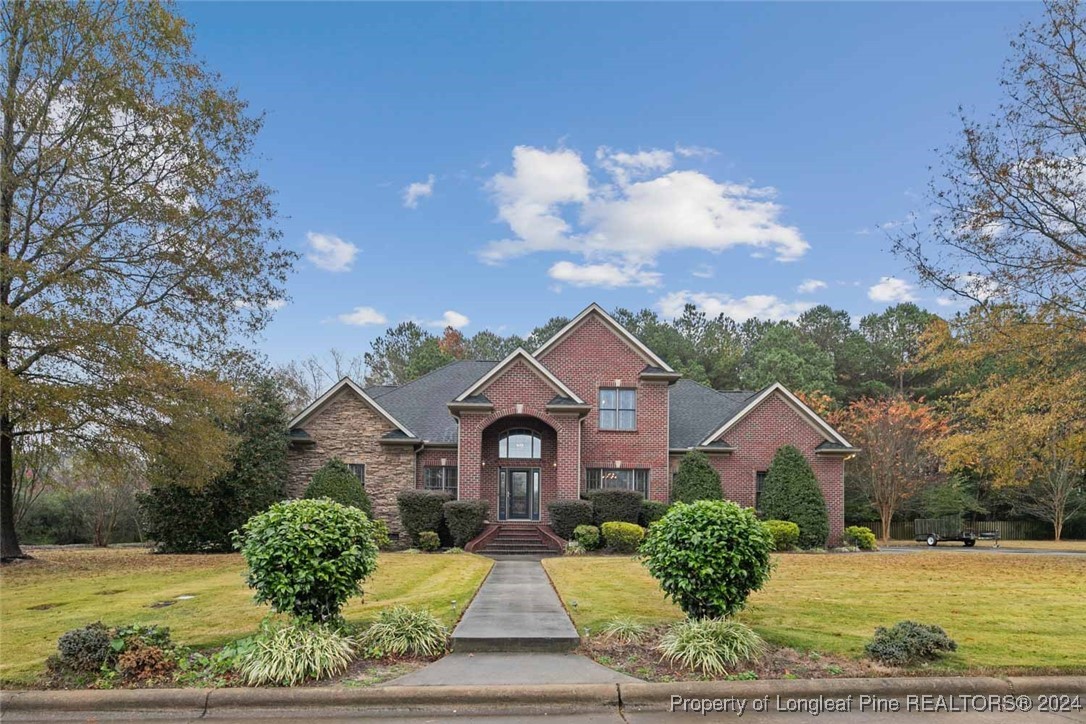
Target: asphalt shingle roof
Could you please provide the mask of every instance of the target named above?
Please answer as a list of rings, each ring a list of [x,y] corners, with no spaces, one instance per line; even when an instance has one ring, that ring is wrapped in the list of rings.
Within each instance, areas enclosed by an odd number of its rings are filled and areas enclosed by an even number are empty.
[[[496,361],[464,360],[451,363],[404,385],[386,390],[376,397],[380,405],[417,436],[429,443],[457,443],[457,423],[446,406],[496,365]]]
[[[689,448],[697,446],[712,432],[737,414],[749,399],[757,393],[753,391],[742,391],[720,392],[687,379],[680,379],[671,386],[669,413],[669,448]]]

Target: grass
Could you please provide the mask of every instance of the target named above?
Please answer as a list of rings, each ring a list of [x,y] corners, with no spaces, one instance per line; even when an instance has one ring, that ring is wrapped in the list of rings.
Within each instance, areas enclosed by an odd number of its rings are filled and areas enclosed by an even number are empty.
[[[1086,552],[1086,540],[1062,540],[1058,542],[1050,540],[1000,540],[998,548],[1012,550],[1032,550],[1055,551]],[[928,548],[926,542],[910,540],[892,540],[886,545],[893,547],[919,547]],[[965,547],[959,542],[947,542],[938,544],[936,551],[945,548],[949,549]],[[981,540],[976,543],[976,548],[994,548],[995,541]]]
[[[57,638],[65,631],[98,620],[110,625],[133,623],[157,623],[170,627],[174,640],[183,645],[199,647],[220,645],[252,633],[270,608],[256,605],[244,581],[245,565],[240,555],[154,555],[144,548],[32,550],[35,560],[0,567],[0,682],[29,683],[41,671],[45,658],[55,651]],[[403,605],[430,610],[447,625],[455,623],[492,566],[491,560],[473,555],[425,555],[382,552],[376,574],[364,584],[364,599],[353,599],[344,610],[345,619],[352,622],[370,621],[385,607]],[[151,606],[168,600],[174,603],[157,609]],[[195,598],[181,600],[186,594]]]
[[[961,670],[1039,671],[1085,672],[1082,652],[1086,647],[1086,558],[1054,556],[963,556],[887,554],[851,554],[843,555],[775,555],[776,568],[766,588],[754,594],[740,618],[773,644],[801,649],[858,656],[877,626],[908,619],[941,625],[959,643],[959,652],[947,658],[945,667]],[[628,618],[651,625],[682,618],[680,610],[665,600],[655,581],[635,559],[619,557],[550,558],[543,563],[579,630],[599,631],[614,618]]]

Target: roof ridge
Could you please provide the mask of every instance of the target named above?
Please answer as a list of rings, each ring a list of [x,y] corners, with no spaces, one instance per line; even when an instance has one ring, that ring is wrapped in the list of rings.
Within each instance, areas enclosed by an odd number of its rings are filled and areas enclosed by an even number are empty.
[[[421,376],[400,385],[393,386],[395,390],[401,390],[443,370],[452,366],[467,362],[492,362],[489,360],[463,359],[455,359],[447,363],[426,373]],[[392,390],[387,391],[391,392]]]

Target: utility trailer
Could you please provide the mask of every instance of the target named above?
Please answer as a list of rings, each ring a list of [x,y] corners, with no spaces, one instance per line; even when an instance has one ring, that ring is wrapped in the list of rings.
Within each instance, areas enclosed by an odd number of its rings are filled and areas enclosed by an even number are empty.
[[[995,540],[998,548],[999,532],[986,532],[978,534],[975,530],[964,527],[960,516],[946,516],[941,518],[925,519],[918,519],[914,521],[914,528],[915,540],[926,542],[928,546],[934,547],[937,543],[950,541],[963,543],[965,547],[973,547],[978,540]]]

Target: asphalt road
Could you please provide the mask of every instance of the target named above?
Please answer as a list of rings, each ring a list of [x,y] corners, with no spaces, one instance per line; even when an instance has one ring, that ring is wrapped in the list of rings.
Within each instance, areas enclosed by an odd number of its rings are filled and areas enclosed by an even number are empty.
[[[983,547],[966,547],[960,543],[943,543],[934,547],[922,546],[894,546],[880,547],[878,552],[887,553],[923,553],[930,554],[951,553],[975,555],[980,554],[1011,555],[1071,556],[1086,556],[1086,551],[1055,550],[1041,549],[1022,549]]]

